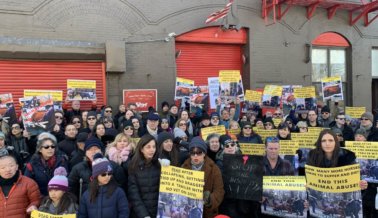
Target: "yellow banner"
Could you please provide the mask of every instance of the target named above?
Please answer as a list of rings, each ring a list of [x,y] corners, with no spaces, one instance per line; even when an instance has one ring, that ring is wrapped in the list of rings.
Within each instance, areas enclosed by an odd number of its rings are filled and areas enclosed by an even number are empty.
[[[71,214],[59,215],[55,215],[34,210],[31,214],[31,218],[76,218],[76,214]]]
[[[357,119],[361,118],[361,115],[366,112],[366,107],[345,107],[345,114],[350,116],[352,118],[359,118]]]
[[[24,98],[29,97],[40,96],[44,96],[48,95],[52,96],[54,102],[55,101],[63,101],[63,91],[55,90],[24,90]]]
[[[279,153],[283,155],[295,155],[297,150],[299,149],[299,143],[298,141],[290,140],[280,140],[279,145],[280,143],[280,151]]]
[[[352,192],[360,190],[359,182],[360,182],[360,164],[353,164],[355,165],[350,165],[342,167],[332,168],[320,168],[307,165],[305,167],[307,183],[307,187],[322,192],[337,193]]]
[[[326,77],[321,79],[321,82],[334,82],[341,81],[341,77],[340,76],[337,76],[333,77]]]
[[[315,134],[319,135],[319,133],[325,129],[329,129],[328,128],[318,127],[308,127],[308,132],[317,135]]]
[[[316,97],[315,86],[310,86],[306,87],[294,88],[294,97],[297,98],[314,98]]]
[[[239,128],[237,129],[230,129],[229,128],[228,133],[235,135],[238,135],[241,131],[241,129]]]
[[[292,140],[298,141],[300,149],[301,148],[315,148],[315,144],[319,136],[319,134],[315,132],[316,133],[312,133],[309,132],[305,133],[291,133],[291,136]]]
[[[263,95],[280,96],[282,96],[282,92],[283,88],[282,86],[272,85],[266,85],[264,88],[264,90]]]
[[[239,143],[240,147],[241,150],[243,155],[257,155],[261,156],[265,155],[265,145],[263,144],[244,143]]]
[[[346,141],[345,144],[345,148],[355,153],[357,158],[360,159],[367,159],[374,160],[378,159],[378,142],[371,142],[351,141]]]
[[[261,137],[264,142],[267,137],[272,137],[277,136],[277,129],[270,130],[260,129],[256,129],[256,133],[261,136]]]
[[[192,80],[178,77],[176,78],[177,80],[177,82],[189,85],[194,86],[194,81]]]
[[[219,82],[239,82],[239,81],[241,77],[240,72],[239,70],[223,70],[219,71]]]
[[[305,184],[306,186],[306,180],[304,176],[263,176],[263,189],[265,190],[269,189],[274,190],[279,190],[298,191],[305,191],[306,189]]]
[[[205,139],[206,141],[207,136],[213,133],[218,133],[216,134],[222,135],[226,134],[226,131],[225,126],[221,125],[217,125],[219,126],[214,126],[203,128],[201,130],[201,135],[204,141]]]
[[[278,118],[272,118],[273,122],[275,127],[279,127],[278,126],[283,120],[284,119]]]
[[[204,171],[199,171],[189,170],[177,167],[171,166],[161,168],[160,188],[159,190],[160,192],[177,194],[185,196],[194,199],[203,199],[204,179]]]
[[[244,100],[247,101],[261,103],[262,99],[262,92],[260,92],[252,90],[247,90],[245,91]]]
[[[67,82],[67,89],[72,88],[91,89],[96,89],[96,81],[94,80],[74,80],[68,79]]]

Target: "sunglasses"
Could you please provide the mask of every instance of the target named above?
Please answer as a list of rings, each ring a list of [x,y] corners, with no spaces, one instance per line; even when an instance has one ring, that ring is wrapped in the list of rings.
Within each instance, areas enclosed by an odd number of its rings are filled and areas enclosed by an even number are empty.
[[[339,118],[336,118],[340,120],[345,120],[345,118],[343,117]]]
[[[370,119],[365,118],[361,118],[361,120],[362,120],[366,121]]]
[[[185,126],[187,124],[185,123],[180,123],[179,126]]]
[[[243,127],[243,129],[252,129],[252,127],[248,126],[247,127]]]
[[[191,156],[195,156],[195,155],[199,156],[203,154],[203,151],[191,151],[190,154]]]
[[[73,124],[80,124],[82,122],[78,121],[74,121],[74,122],[71,123]]]
[[[55,119],[61,119],[62,121],[63,117],[61,116],[55,116]]]
[[[110,121],[103,121],[104,124],[112,123]]]
[[[112,113],[112,110],[106,110],[105,113]]]
[[[272,126],[272,124],[270,123],[267,123],[263,125],[267,126]]]
[[[344,136],[341,134],[336,134],[336,136],[340,137]]]
[[[112,172],[106,172],[108,173],[104,173],[100,174],[101,177],[110,176],[114,175],[113,174]]]
[[[129,126],[128,126],[123,129],[125,130],[133,130],[133,128]]]
[[[267,143],[278,143],[279,141],[280,140],[276,137],[267,137],[266,140]]]
[[[96,118],[94,117],[91,117],[87,118],[87,120],[96,120]]]
[[[236,143],[229,143],[224,146],[225,148],[234,147],[236,146]]]
[[[50,149],[48,148],[55,149],[56,146],[52,145],[48,145],[46,146],[41,146],[45,149]]]
[[[273,115],[277,116],[281,116],[283,114],[279,113],[274,113]]]
[[[214,120],[219,120],[219,118],[217,117],[214,117],[210,119]]]

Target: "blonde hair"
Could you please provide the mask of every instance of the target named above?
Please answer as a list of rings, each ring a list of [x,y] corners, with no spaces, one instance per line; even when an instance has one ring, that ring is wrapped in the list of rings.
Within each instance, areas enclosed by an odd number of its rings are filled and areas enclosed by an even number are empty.
[[[118,142],[119,142],[124,138],[126,138],[128,142],[128,146],[131,146],[132,148],[132,152],[134,152],[136,146],[135,145],[132,141],[130,137],[127,135],[123,133],[119,133],[115,138],[115,140],[111,143],[107,145],[105,155],[108,156],[109,149],[112,147],[116,147]]]

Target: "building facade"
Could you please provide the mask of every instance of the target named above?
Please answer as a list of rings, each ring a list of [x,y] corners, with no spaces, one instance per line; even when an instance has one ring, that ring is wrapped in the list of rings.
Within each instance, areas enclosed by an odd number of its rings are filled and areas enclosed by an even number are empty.
[[[0,1],[0,75],[5,75],[0,91],[5,93],[13,92],[19,78],[12,77],[21,60],[26,72],[23,77],[22,89],[38,88],[51,89],[66,86],[61,82],[67,79],[60,76],[71,70],[81,75],[77,78],[90,78],[99,80],[99,103],[107,103],[115,107],[122,102],[122,89],[150,88],[158,90],[158,100],[159,104],[164,100],[173,101],[176,76],[191,74],[189,69],[180,70],[183,63],[179,60],[189,53],[186,49],[196,49],[196,46],[211,46],[203,51],[211,58],[202,61],[202,65],[222,65],[225,61],[216,62],[236,55],[235,62],[224,67],[239,66],[246,89],[262,88],[266,84],[284,85],[289,84],[310,85],[318,83],[315,64],[320,64],[329,70],[324,74],[333,75],[332,70],[343,73],[347,97],[346,104],[353,106],[366,106],[368,110],[376,106],[375,82],[378,66],[378,25],[377,21],[366,27],[361,19],[353,25],[349,25],[349,13],[345,10],[338,10],[332,19],[328,19],[327,11],[323,8],[317,8],[310,20],[306,18],[306,6],[293,6],[285,16],[273,24],[273,17],[269,15],[265,21],[262,17],[262,0],[235,0],[229,18],[208,25],[204,22],[210,14],[223,8],[227,2],[223,0],[159,0],[151,1],[129,0],[53,0]],[[335,33],[345,39],[348,45],[322,44],[314,44],[314,40],[324,33]],[[42,65],[47,62],[46,74],[40,74],[40,68],[36,67],[32,72],[28,64],[35,63]],[[95,63],[94,77],[90,76],[90,72],[81,73],[88,63]],[[63,70],[55,71],[56,63],[64,63]],[[27,78],[39,75],[42,79],[34,81]],[[218,59],[216,55],[224,52],[223,56]],[[201,42],[204,33],[208,39]],[[234,42],[232,34],[239,39]],[[208,30],[199,34],[197,30]],[[199,66],[198,62],[193,62],[193,66]],[[195,68],[192,73],[198,74]],[[239,31],[233,30],[235,26]]]

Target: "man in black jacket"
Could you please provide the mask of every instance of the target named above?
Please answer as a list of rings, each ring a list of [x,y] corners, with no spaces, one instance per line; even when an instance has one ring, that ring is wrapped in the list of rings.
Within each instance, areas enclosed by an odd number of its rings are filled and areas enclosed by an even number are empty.
[[[346,123],[346,119],[345,115],[341,113],[342,114],[338,114],[335,118],[335,121],[334,121],[328,126],[332,129],[330,130],[336,131],[336,129],[338,129],[342,132],[342,136],[345,142],[346,141],[350,141],[354,140],[354,134],[352,128],[347,125]]]
[[[92,170],[92,166],[93,156],[97,153],[103,153],[104,146],[100,140],[95,137],[91,137],[86,140],[84,149],[86,160],[85,160],[73,167],[73,168],[68,178],[69,182],[70,191],[75,194],[79,199],[82,193],[87,189],[89,184],[91,180]],[[123,170],[119,165],[114,162],[110,161],[113,169],[113,174],[115,179],[122,189],[127,190],[127,184],[126,177]]]

